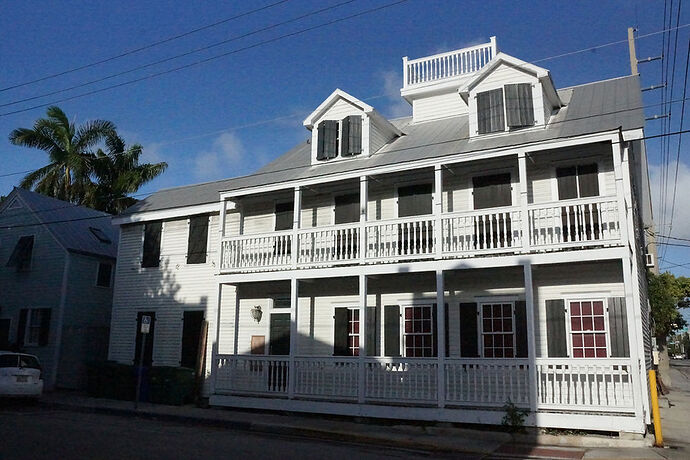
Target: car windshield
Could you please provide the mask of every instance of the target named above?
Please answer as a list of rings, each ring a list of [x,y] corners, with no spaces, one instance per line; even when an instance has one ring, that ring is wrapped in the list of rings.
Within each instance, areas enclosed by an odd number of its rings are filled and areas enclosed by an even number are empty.
[[[28,368],[38,369],[40,370],[41,368],[37,358],[33,356],[29,355],[19,355],[20,360],[20,364],[19,367]]]
[[[0,355],[0,368],[17,367],[18,363],[18,355],[14,354],[2,354],[4,355]]]

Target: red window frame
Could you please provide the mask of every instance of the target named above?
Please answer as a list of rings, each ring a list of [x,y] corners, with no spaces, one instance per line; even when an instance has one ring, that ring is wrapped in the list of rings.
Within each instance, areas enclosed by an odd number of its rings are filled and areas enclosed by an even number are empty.
[[[432,305],[428,304],[422,305],[412,305],[404,307],[403,330],[403,345],[405,357],[434,357],[433,318]]]
[[[514,303],[508,302],[480,303],[480,313],[482,336],[482,347],[483,357],[490,358],[515,358],[515,334]]]
[[[568,302],[569,312],[570,330],[572,357],[577,358],[605,358],[609,356],[607,339],[608,331],[606,318],[607,314],[605,301],[602,299],[587,299],[585,300],[571,300]]]
[[[359,333],[360,329],[359,308],[348,308],[348,352],[350,356],[359,356]]]

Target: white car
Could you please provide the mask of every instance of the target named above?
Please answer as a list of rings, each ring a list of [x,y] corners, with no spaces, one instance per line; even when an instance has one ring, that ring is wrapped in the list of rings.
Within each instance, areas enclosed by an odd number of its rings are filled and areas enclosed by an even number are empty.
[[[40,363],[36,356],[22,353],[0,351],[0,397],[26,397],[37,398],[42,395],[43,387],[42,371]]]

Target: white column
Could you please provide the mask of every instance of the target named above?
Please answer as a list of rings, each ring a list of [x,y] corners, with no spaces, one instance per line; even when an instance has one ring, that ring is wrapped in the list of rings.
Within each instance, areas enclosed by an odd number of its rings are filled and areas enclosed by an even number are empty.
[[[538,403],[537,370],[536,359],[537,355],[536,350],[535,325],[535,311],[532,272],[532,267],[530,261],[523,264],[524,274],[525,303],[527,326],[528,349],[527,354],[529,362],[529,396],[531,412],[536,416],[536,412]]]
[[[403,63],[403,88],[405,88],[410,85],[409,84],[408,63],[408,56],[404,56],[402,59]]]
[[[211,374],[210,379],[210,394],[212,395],[215,393],[218,363],[217,357],[219,353],[220,324],[221,314],[221,305],[223,284],[219,283],[217,293],[217,302],[216,304],[217,308],[215,318],[215,336],[211,353],[211,365],[210,370]]]
[[[523,251],[528,253],[530,250],[530,226],[528,210],[528,192],[527,177],[526,152],[519,152],[518,155],[519,177],[520,182],[519,187],[520,196],[519,200],[521,224],[521,230],[522,236],[521,240]]]
[[[301,208],[302,192],[300,187],[296,186],[294,189],[293,216],[292,238],[291,249],[292,265],[293,269],[297,268],[298,256],[298,231],[300,227],[301,215]]]
[[[446,339],[445,332],[445,322],[444,275],[442,270],[436,270],[436,303],[437,343],[438,364],[437,385],[437,393],[438,407],[442,409],[445,405],[445,343]]]
[[[225,252],[227,249],[224,244],[223,239],[225,237],[226,227],[227,203],[227,199],[221,199],[219,217],[219,247],[216,271],[219,274],[223,268],[223,262],[225,258]]]
[[[368,208],[368,176],[360,176],[360,219],[358,243],[359,259],[362,265],[365,261],[367,256],[366,251],[367,242],[366,227]]]
[[[234,327],[234,341],[233,350],[234,355],[238,355],[239,326],[240,328],[240,289],[239,284],[234,285],[235,291],[235,304]]]
[[[443,197],[442,195],[443,191],[443,172],[442,165],[434,165],[434,172],[435,183],[434,188],[434,206],[433,211],[435,220],[434,237],[436,258],[441,259],[443,250],[442,243],[443,232],[442,225]]]
[[[290,334],[290,349],[288,375],[288,396],[290,399],[294,398],[295,388],[295,356],[297,351],[298,339],[297,319],[298,315],[298,301],[299,297],[298,288],[299,282],[297,278],[293,276],[290,281],[291,282],[290,297],[290,313],[291,317]]]
[[[366,355],[366,313],[367,291],[367,277],[363,274],[358,275],[359,287],[359,351],[358,366],[359,370],[358,385],[358,403],[364,403],[365,396],[366,364],[364,359]]]

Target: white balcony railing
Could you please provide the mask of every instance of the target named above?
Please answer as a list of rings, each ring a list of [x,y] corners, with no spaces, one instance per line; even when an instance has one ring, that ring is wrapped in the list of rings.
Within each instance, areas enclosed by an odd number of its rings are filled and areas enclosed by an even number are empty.
[[[529,361],[525,359],[476,359],[445,359],[446,402],[478,406],[486,405],[495,406],[501,406],[509,400],[515,404],[524,406],[529,404]]]
[[[491,37],[491,42],[484,44],[411,60],[403,57],[403,70],[404,74],[403,85],[404,89],[428,83],[456,77],[476,72],[482,69],[497,53],[495,37]]]
[[[532,251],[554,251],[569,248],[583,248],[621,244],[620,217],[617,199],[610,197],[593,197],[583,199],[528,205],[526,213],[518,206],[491,208],[481,210],[410,217],[300,229],[253,235],[245,235],[223,238],[221,245],[221,272],[228,272],[283,269],[295,267],[302,268],[343,264],[389,262],[440,257],[471,257],[475,255],[521,253]],[[297,261],[293,260],[292,238],[296,238]],[[440,253],[438,246],[436,230],[440,224]],[[364,247],[360,248],[363,230]]]
[[[365,398],[368,400],[393,402],[403,400],[429,402],[437,399],[437,392],[438,360],[427,358],[367,358],[365,364]]]

